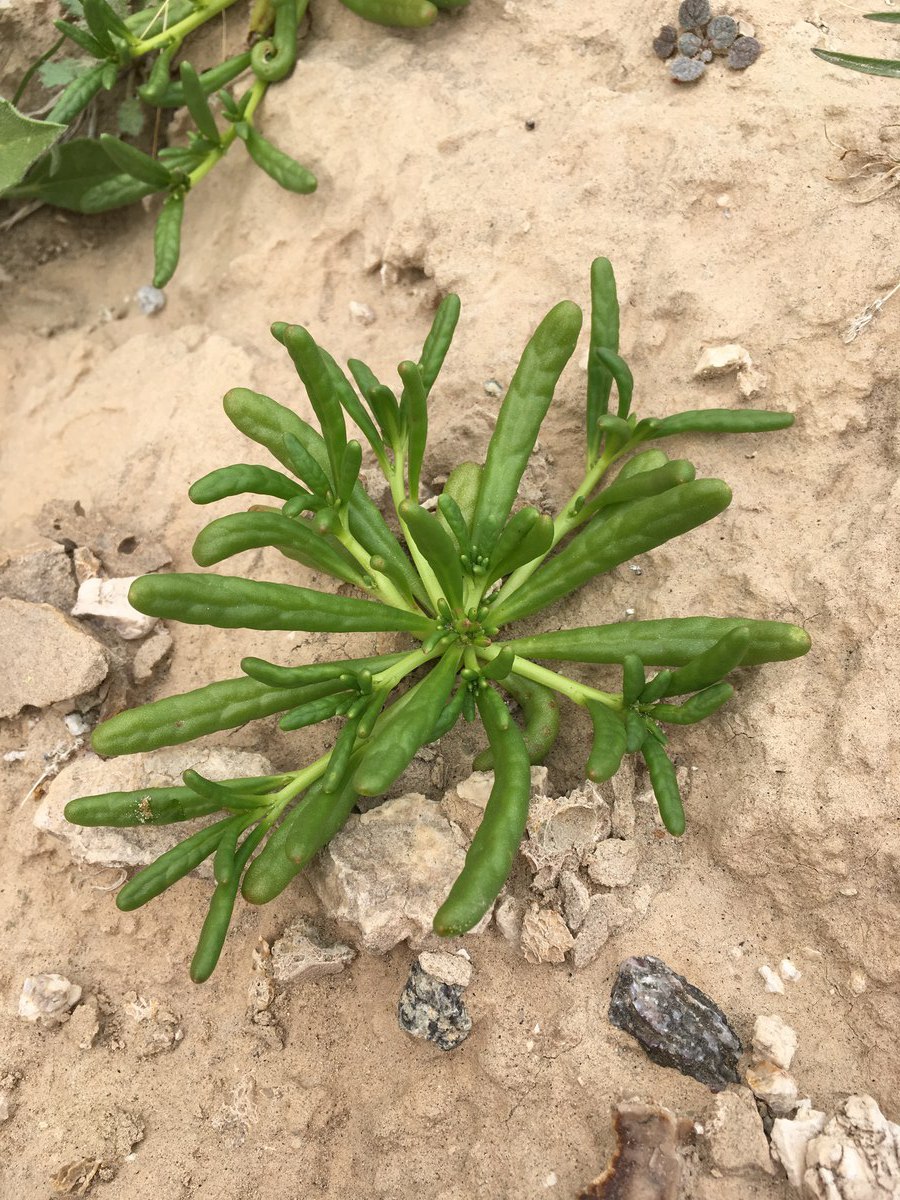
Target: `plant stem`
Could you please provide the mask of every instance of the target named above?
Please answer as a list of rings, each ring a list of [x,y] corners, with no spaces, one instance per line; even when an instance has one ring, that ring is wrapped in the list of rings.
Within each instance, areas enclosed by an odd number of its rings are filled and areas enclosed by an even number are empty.
[[[400,514],[400,507],[406,499],[406,492],[404,480],[405,466],[405,455],[399,450],[395,450],[394,470],[386,476],[391,492],[392,499],[402,532],[417,570],[435,611],[438,612],[437,602],[443,595],[432,569],[419,551]]]
[[[222,136],[218,145],[211,150],[204,159],[189,175],[189,187],[194,187],[224,156],[237,136],[233,124]],[[252,119],[254,113],[266,92],[269,83],[262,80],[258,80],[252,85],[250,99],[247,105],[243,119],[249,123]]]
[[[149,38],[138,39],[131,47],[131,58],[140,57],[169,43],[177,38],[181,38],[204,24],[222,11],[233,5],[237,0],[208,0],[210,1],[176,24]]]
[[[623,708],[621,695],[604,692],[579,683],[563,675],[536,664],[525,658],[517,656],[513,659],[512,672],[561,693],[578,705],[584,706],[588,700],[596,700],[617,711]],[[496,657],[503,648],[503,643],[476,650],[479,656],[489,661]]]

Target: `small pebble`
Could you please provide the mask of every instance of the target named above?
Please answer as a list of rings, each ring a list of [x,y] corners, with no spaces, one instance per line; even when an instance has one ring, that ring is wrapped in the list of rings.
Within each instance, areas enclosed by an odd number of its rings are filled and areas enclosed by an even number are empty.
[[[703,49],[698,56],[699,60],[704,63],[707,64],[711,62],[713,58],[713,52],[709,49]]]
[[[463,986],[444,983],[438,978],[431,976],[423,966],[420,958],[413,965],[398,1005],[398,1019],[401,1027],[414,1037],[433,1042],[440,1050],[449,1051],[463,1042],[471,1031],[472,1021],[462,1001]]]
[[[64,723],[69,733],[74,737],[78,737],[88,732],[90,725],[81,713],[74,712],[67,714],[64,718]]]
[[[678,17],[680,26],[684,29],[694,29],[706,26],[711,18],[711,9],[708,0],[683,0],[679,8]]]
[[[493,379],[489,379],[483,383],[483,388],[486,395],[493,398],[499,398],[502,394],[503,390],[501,384],[497,381]]]
[[[778,970],[781,977],[784,981],[797,982],[802,978],[802,974],[790,959],[785,958],[780,962]]]
[[[734,42],[737,36],[737,23],[731,16],[723,15],[712,19],[707,27],[706,35],[713,49],[722,52],[728,49]]]
[[[690,58],[680,55],[669,64],[669,70],[672,77],[678,83],[689,83],[697,81],[705,72],[705,64],[697,59]]]
[[[779,976],[767,963],[759,968],[759,973],[765,982],[766,991],[773,994],[783,994],[785,990],[783,981]]]
[[[728,53],[727,66],[736,70],[743,70],[755,63],[759,57],[762,49],[761,45],[755,37],[743,36],[736,39],[732,44]]]
[[[166,304],[166,296],[162,290],[151,285],[146,285],[139,288],[136,294],[136,300],[141,313],[147,316],[151,316],[163,310]]]
[[[678,48],[679,54],[692,58],[699,53],[702,47],[702,39],[693,33],[689,32],[681,35],[678,40]]]
[[[652,43],[654,52],[662,60],[668,59],[674,53],[677,40],[678,40],[677,30],[673,26],[667,25],[663,25],[659,33]]]
[[[376,315],[373,309],[366,303],[354,301],[350,301],[349,306],[349,314],[352,319],[363,326],[370,326],[376,321]]]
[[[868,980],[864,972],[856,969],[850,972],[849,983],[849,989],[855,995],[861,995],[867,990]]]

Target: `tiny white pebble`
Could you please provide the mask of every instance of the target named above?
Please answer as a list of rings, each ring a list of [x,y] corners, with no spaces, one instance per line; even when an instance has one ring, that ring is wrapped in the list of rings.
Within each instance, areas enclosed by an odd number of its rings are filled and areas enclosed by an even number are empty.
[[[532,1039],[528,1039],[525,1044],[526,1046],[526,1050],[530,1051],[534,1049],[535,1042]]]
[[[642,575],[642,569],[639,565],[635,564],[629,564],[629,568],[634,574],[638,576]]]
[[[759,973],[765,982],[766,991],[775,994],[783,994],[785,990],[783,981],[769,965],[765,964],[759,968]]]
[[[491,379],[484,382],[483,386],[485,394],[491,397],[497,398],[501,396],[502,392],[502,388],[499,382],[493,379]]]
[[[22,761],[26,758],[26,751],[22,750],[11,750],[3,755],[3,761],[10,764]]]
[[[536,1035],[537,1034],[541,1033],[541,1027],[539,1022],[535,1024],[533,1031]]]
[[[864,972],[857,970],[852,970],[849,979],[849,987],[851,992],[855,995],[860,995],[867,990],[868,980]]]
[[[368,326],[374,323],[376,319],[376,315],[371,306],[363,302],[354,301],[350,301],[348,306],[350,317],[361,325]]]
[[[544,1184],[544,1188],[551,1188],[556,1186],[558,1182],[558,1178],[555,1172],[551,1172],[545,1177]]]
[[[705,1126],[699,1122],[694,1122],[694,1131],[697,1136],[701,1136],[705,1134]]]
[[[785,958],[780,962],[778,970],[782,979],[792,982],[797,982],[802,978],[802,974],[790,959]]]
[[[136,294],[137,303],[141,313],[147,316],[151,316],[162,310],[166,303],[166,297],[163,291],[151,285],[146,285],[139,288]]]
[[[743,948],[738,945],[734,945],[728,952],[729,956],[736,961],[741,959],[744,953]]]
[[[852,886],[848,886],[840,889],[840,894],[846,897],[854,897],[858,895],[858,889]]]
[[[624,611],[626,616],[634,616],[636,610],[632,607],[627,607]]]
[[[718,207],[726,209],[731,207],[731,197],[727,194],[722,194],[717,197],[716,203]]]

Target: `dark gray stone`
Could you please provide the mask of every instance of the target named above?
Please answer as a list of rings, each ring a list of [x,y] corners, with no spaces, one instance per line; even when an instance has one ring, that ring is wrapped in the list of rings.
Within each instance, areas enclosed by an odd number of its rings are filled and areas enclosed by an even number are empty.
[[[678,15],[680,26],[684,29],[697,29],[706,26],[711,18],[711,9],[708,0],[684,0],[680,5]]]
[[[677,31],[673,26],[667,25],[663,25],[653,43],[653,49],[655,54],[662,60],[668,59],[675,51],[677,39]]]
[[[740,1040],[722,1011],[711,999],[659,959],[651,956],[628,958],[621,963],[612,991],[609,1012],[610,1023],[636,1038],[651,1059],[660,1065],[674,1068],[706,1085],[714,1092],[721,1091],[730,1083],[738,1083],[737,1060],[743,1049]]]
[[[398,1018],[401,1028],[415,1037],[433,1042],[440,1050],[449,1051],[462,1043],[471,1031],[472,1021],[462,1001],[462,987],[446,983],[430,975],[416,962],[413,966],[398,1005]]]
[[[734,42],[737,36],[737,23],[731,16],[723,15],[714,18],[708,25],[706,35],[713,49],[720,52],[726,51]]]
[[[762,49],[760,42],[755,37],[741,36],[734,41],[728,53],[727,64],[732,69],[741,70],[745,69],[757,61]]]

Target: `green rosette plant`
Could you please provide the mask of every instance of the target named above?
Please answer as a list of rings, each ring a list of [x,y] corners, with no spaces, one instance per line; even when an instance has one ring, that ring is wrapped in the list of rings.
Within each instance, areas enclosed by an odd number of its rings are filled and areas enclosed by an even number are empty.
[[[304,327],[278,323],[271,330],[292,358],[321,430],[270,398],[240,387],[225,395],[224,410],[239,430],[271,454],[283,469],[247,463],[214,470],[190,487],[191,500],[203,505],[245,493],[268,500],[207,524],[193,544],[195,562],[207,568],[247,549],[266,546],[356,589],[364,598],[233,576],[199,573],[146,575],[133,583],[130,601],[144,614],[195,624],[262,630],[397,633],[405,648],[355,659],[284,666],[253,657],[241,661],[242,675],[115,715],[94,730],[94,750],[108,756],[154,750],[276,714],[288,732],[339,716],[343,723],[332,748],[313,762],[275,776],[214,782],[189,769],[182,785],[79,798],[67,804],[66,817],[79,825],[130,826],[215,818],[133,877],[118,894],[117,906],[128,911],[151,900],[212,855],[216,884],[190,973],[204,981],[216,965],[239,892],[254,905],[274,899],[344,825],[361,797],[379,797],[395,784],[420,748],[445,736],[460,719],[482,723],[489,744],[474,765],[495,772],[489,800],[459,877],[434,917],[434,930],[445,937],[464,934],[488,912],[506,881],[525,828],[530,799],[530,765],[545,760],[558,734],[560,697],[587,710],[594,730],[584,772],[594,782],[611,779],[627,753],[644,757],[667,831],[680,836],[686,823],[665,730],[710,717],[733,696],[733,669],[803,655],[811,644],[805,631],[787,623],[731,617],[672,617],[518,635],[515,624],[559,602],[596,577],[718,516],[731,502],[731,490],[721,479],[697,479],[694,465],[645,444],[683,434],[757,433],[785,429],[794,422],[790,413],[712,408],[640,420],[632,411],[633,376],[619,353],[619,307],[611,265],[602,257],[592,264],[585,476],[555,517],[517,501],[521,480],[559,379],[578,342],[583,313],[568,300],[553,307],[527,343],[500,409],[483,464],[464,462],[451,473],[433,511],[421,501],[431,395],[459,319],[459,299],[451,294],[440,305],[418,361],[400,362],[396,389],[384,383],[359,359],[347,363],[352,381]],[[396,537],[360,483],[362,444],[348,434],[347,418],[363,435],[388,483],[400,531]],[[545,664],[567,662],[621,665],[622,691],[599,690]]]

